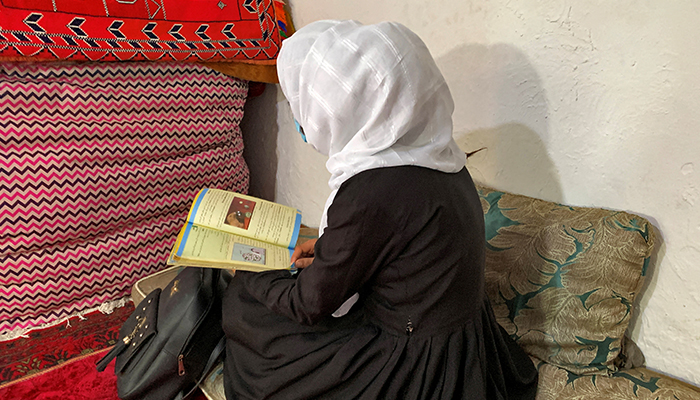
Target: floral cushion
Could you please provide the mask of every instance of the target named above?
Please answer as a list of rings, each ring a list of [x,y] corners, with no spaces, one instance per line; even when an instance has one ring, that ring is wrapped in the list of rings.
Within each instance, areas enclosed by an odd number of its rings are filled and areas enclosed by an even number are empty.
[[[485,215],[487,247],[485,276],[488,294],[499,322],[518,343],[532,356],[577,374],[606,373],[617,371],[614,361],[620,352],[621,341],[628,326],[634,300],[642,285],[654,241],[653,228],[646,219],[629,213],[597,208],[572,207],[499,191],[480,186],[478,189]]]
[[[700,399],[700,389],[673,378],[645,368],[638,368],[613,373],[609,376],[593,375],[577,375],[552,365],[541,363],[538,368],[539,372],[538,390],[536,400],[565,400],[569,399],[602,400],[632,399],[647,400],[673,400]]]

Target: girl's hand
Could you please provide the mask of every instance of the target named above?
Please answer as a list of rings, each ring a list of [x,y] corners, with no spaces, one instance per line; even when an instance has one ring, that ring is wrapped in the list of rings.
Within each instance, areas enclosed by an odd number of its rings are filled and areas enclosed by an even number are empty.
[[[314,259],[314,247],[317,239],[311,239],[297,246],[294,251],[291,258],[291,262],[296,265],[294,266],[300,269],[306,267],[312,263]]]

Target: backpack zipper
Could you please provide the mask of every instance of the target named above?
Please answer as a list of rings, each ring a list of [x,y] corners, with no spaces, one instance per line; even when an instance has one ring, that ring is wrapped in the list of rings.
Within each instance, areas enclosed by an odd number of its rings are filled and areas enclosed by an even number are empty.
[[[182,376],[186,374],[186,372],[184,364],[184,355],[182,354],[181,353],[178,357],[178,370],[179,376]]]

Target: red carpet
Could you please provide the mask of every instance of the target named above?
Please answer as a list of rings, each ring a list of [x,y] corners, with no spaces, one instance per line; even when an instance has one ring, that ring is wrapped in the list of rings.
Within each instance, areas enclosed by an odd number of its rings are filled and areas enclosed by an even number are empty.
[[[75,358],[61,365],[4,385],[0,387],[0,400],[119,400],[117,394],[116,379],[113,360],[103,372],[96,372],[95,363],[110,349],[105,349],[86,356]],[[198,391],[191,400],[208,400],[202,392]]]
[[[72,359],[58,366],[10,383],[0,387],[0,399],[7,400],[118,400],[116,386],[116,377],[114,373],[114,361],[104,371],[98,374],[94,364],[109,350],[105,349],[95,353]]]
[[[103,314],[98,311],[86,315],[84,320],[77,318],[71,318],[69,327],[66,323],[29,333],[28,337],[0,343],[0,400],[119,400],[117,395],[116,378],[114,374],[114,361],[102,372],[97,372],[95,364],[114,344],[118,338],[118,330],[134,309],[133,304],[116,309],[110,314]],[[199,392],[192,400],[206,400],[205,396]]]
[[[96,311],[86,315],[84,321],[76,317],[70,319],[70,327],[66,323],[43,329],[30,332],[27,337],[0,343],[0,385],[31,375],[64,363],[69,360],[90,354],[109,347],[113,346],[118,338],[118,331],[123,323],[133,311],[133,305],[129,302],[127,306],[115,309],[111,314],[106,314]]]

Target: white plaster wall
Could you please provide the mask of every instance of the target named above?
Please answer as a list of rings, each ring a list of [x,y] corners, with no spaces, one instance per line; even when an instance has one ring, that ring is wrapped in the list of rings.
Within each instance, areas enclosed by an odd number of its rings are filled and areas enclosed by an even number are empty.
[[[700,155],[700,2],[693,0],[654,1],[648,0],[451,0],[435,1],[419,0],[290,0],[297,28],[319,19],[356,19],[366,24],[395,19],[417,32],[426,42],[452,89],[455,100],[455,137],[465,151],[488,147],[467,162],[475,179],[497,188],[574,205],[597,206],[626,210],[648,217],[658,229],[658,243],[648,284],[631,327],[632,335],[643,350],[650,367],[700,385]],[[317,225],[328,191],[325,159],[303,144],[295,132],[288,104],[274,86],[268,87],[267,104],[277,109],[277,127],[259,135],[274,135],[277,166],[274,199],[301,208],[306,224]]]

